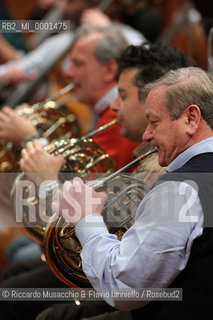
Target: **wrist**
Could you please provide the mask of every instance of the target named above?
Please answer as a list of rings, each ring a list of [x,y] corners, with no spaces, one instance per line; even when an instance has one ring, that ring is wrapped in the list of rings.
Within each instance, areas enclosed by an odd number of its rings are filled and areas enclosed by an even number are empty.
[[[31,135],[33,136],[29,136],[24,139],[22,143],[22,148],[25,148],[27,143],[32,141],[36,139],[40,139],[40,136],[38,135]]]

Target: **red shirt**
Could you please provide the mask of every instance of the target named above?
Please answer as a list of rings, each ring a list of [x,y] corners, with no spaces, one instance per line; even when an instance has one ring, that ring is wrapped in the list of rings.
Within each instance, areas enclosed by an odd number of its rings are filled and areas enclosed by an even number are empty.
[[[105,152],[115,160],[116,166],[115,170],[117,170],[133,160],[132,154],[134,149],[138,146],[138,143],[132,142],[127,139],[120,134],[120,128],[119,124],[116,124],[103,131],[95,135],[93,139]],[[103,112],[101,113],[100,118],[96,126],[96,129],[103,125],[111,121],[115,118],[115,114],[109,107]]]

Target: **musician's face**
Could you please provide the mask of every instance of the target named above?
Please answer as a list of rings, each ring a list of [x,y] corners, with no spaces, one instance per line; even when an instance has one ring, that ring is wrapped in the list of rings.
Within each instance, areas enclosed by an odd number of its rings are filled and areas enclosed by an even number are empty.
[[[100,38],[101,34],[95,33],[83,37],[78,40],[74,46],[71,53],[71,64],[66,73],[66,74],[75,84],[75,92],[79,101],[88,105],[93,106],[105,93],[106,88],[105,87],[104,80],[105,66],[99,63],[95,55],[95,49],[97,42]]]
[[[116,115],[119,121],[121,128],[121,134],[130,140],[138,142],[141,142],[142,135],[145,130],[147,124],[147,120],[145,116],[144,105],[139,101],[138,94],[138,88],[134,85],[133,80],[138,70],[136,68],[128,69],[121,73],[118,83],[118,96],[111,105],[111,109],[116,112]]]
[[[162,98],[164,93],[165,88],[162,85],[161,87],[153,88],[148,95],[145,104],[145,110],[146,116],[148,120],[148,125],[144,134],[143,135],[143,140],[147,142],[153,143],[158,149],[158,161],[161,166],[167,166],[182,152],[190,146],[191,139],[188,133],[188,128],[190,125],[188,122],[187,116],[184,111],[179,118],[175,120],[172,119],[168,111],[164,106],[162,102]]]

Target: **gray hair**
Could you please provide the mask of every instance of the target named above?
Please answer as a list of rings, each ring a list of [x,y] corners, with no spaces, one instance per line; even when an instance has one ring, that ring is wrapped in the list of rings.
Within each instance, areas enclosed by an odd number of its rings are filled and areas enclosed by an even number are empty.
[[[201,69],[196,67],[189,67],[187,68],[182,68],[175,70],[171,70],[157,80],[144,86],[141,90],[141,97],[144,102],[152,88],[159,86],[165,86],[165,91],[162,100],[163,105],[166,107],[172,119],[178,119],[188,105],[194,104],[197,105],[200,109],[202,117],[208,124],[213,129],[213,79],[208,73]]]
[[[128,45],[127,41],[120,31],[115,28],[117,27],[105,27],[93,26],[83,25],[82,27],[78,28],[73,39],[72,44],[71,50],[79,39],[83,37],[91,34],[97,32],[101,34],[103,34],[103,38],[100,39],[97,43],[95,50],[95,55],[97,59],[100,64],[105,64],[110,61],[114,60],[117,61],[121,54]]]

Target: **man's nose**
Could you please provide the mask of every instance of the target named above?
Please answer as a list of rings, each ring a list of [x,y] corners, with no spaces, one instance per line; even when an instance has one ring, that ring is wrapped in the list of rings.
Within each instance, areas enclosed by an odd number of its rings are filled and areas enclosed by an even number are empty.
[[[114,111],[114,112],[118,112],[120,109],[119,97],[116,97],[112,102],[110,105],[110,109]]]
[[[74,77],[74,71],[71,63],[67,69],[66,69],[64,73],[65,75],[68,79],[73,79]]]
[[[151,142],[153,140],[153,136],[152,132],[149,127],[149,125],[148,125],[145,131],[142,136],[142,140],[146,142]]]

